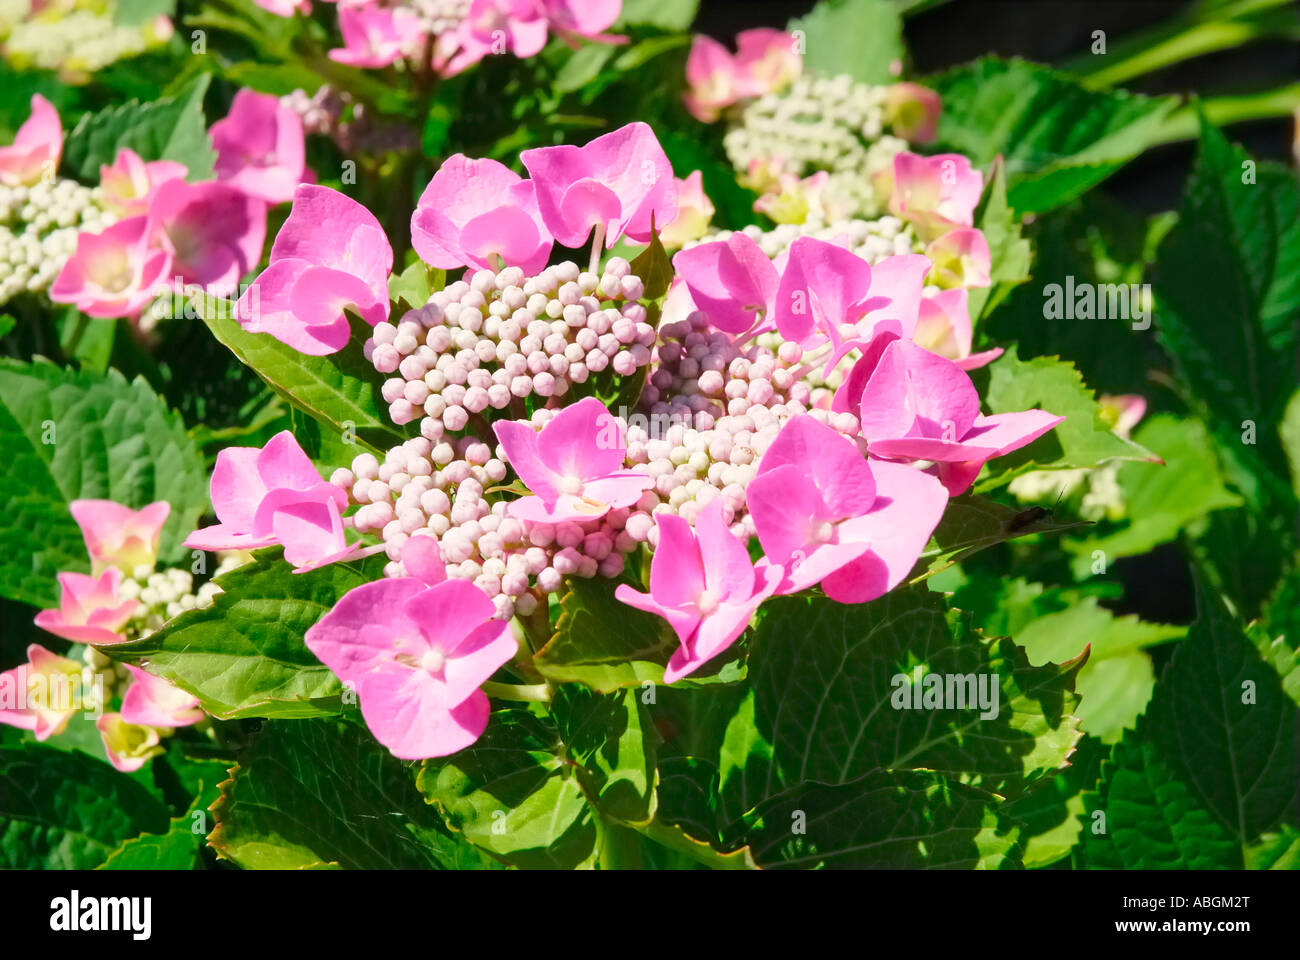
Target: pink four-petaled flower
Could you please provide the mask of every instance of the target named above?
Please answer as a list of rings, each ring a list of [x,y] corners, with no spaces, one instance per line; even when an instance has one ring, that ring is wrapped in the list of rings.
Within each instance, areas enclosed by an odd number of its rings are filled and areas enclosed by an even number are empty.
[[[828,597],[843,603],[862,603],[877,598],[900,583],[912,569],[944,511],[948,496],[937,480],[906,465],[867,462],[852,441],[806,414],[789,420],[760,460],[758,472],[747,491],[747,504],[767,560],[786,572],[777,593],[793,593],[819,583]]]
[[[430,587],[421,579],[409,577],[378,580],[350,590],[305,636],[307,647],[358,695],[363,718],[374,736],[399,759],[418,759],[448,755],[471,745],[487,726],[490,704],[480,686],[518,651],[509,623],[494,618],[496,607],[481,590],[466,580],[449,580]]]
[[[563,409],[538,433],[528,422],[498,421],[493,428],[510,464],[532,495],[511,501],[508,512],[516,519],[552,523],[598,519],[614,508],[631,506],[654,481],[648,475],[623,469],[626,445],[621,425],[597,399],[589,397]]]
[[[682,644],[674,651],[664,672],[665,683],[673,683],[723,652],[743,633],[758,606],[777,589],[784,571],[763,561],[754,566],[744,545],[732,534],[723,518],[721,498],[714,498],[699,511],[694,529],[682,518],[670,513],[658,514],[659,542],[651,560],[650,593],[641,593],[622,583],[614,593],[621,602],[666,619]]]

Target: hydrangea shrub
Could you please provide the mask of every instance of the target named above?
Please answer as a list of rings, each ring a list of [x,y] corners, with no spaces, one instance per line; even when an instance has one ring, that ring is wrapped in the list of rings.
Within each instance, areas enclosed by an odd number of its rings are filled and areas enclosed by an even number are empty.
[[[1296,358],[1300,191],[1290,170],[1251,158],[1193,107],[1116,90],[1024,61],[988,58],[935,76],[905,78],[900,13],[884,0],[826,1],[786,29],[691,37],[692,6],[599,0],[201,3],[119,15],[91,52],[77,46],[88,10],[71,1],[0,22],[9,72],[30,80],[0,151],[0,493],[8,507],[0,524],[0,773],[22,789],[0,795],[0,866],[490,868],[1185,868],[1294,866],[1297,862],[1296,466],[1300,459]],[[1097,184],[1149,146],[1193,135],[1200,143],[1176,214],[1143,218],[1116,205]],[[1172,553],[1187,609],[1141,602],[1139,568]],[[140,103],[125,67],[185,69]],[[116,798],[116,813],[88,828],[79,790]],[[15,795],[46,799],[50,822],[37,825]]]

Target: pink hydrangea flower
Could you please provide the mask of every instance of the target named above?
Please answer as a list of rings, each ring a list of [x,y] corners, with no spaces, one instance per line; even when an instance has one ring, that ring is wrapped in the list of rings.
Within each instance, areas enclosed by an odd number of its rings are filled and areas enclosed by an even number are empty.
[[[95,726],[100,733],[107,757],[112,765],[121,772],[132,773],[142,768],[150,759],[164,752],[159,731],[153,727],[133,725],[124,720],[121,713],[110,712],[99,715]]]
[[[794,593],[819,583],[828,597],[842,603],[862,603],[876,598],[894,588],[910,573],[948,503],[945,490],[934,478],[901,464],[868,462],[850,440],[808,415],[791,418],[765,453],[747,492],[747,505],[768,561],[786,570],[777,593]]]
[[[34,732],[37,741],[43,741],[62,732],[70,718],[86,706],[80,685],[82,681],[82,663],[55,654],[38,644],[30,644],[27,649],[28,662],[0,674],[0,723]]]
[[[227,182],[251,196],[273,205],[294,198],[296,186],[306,179],[304,137],[301,119],[275,97],[245,88],[236,92],[229,115],[212,125],[209,131],[217,154],[215,169],[219,180]]]
[[[542,221],[532,181],[523,179],[500,163],[490,159],[470,159],[459,153],[445,160],[423,192],[411,219],[412,246],[426,263],[444,270],[468,265],[481,269],[498,269],[501,264],[521,267],[529,276],[540,272],[547,264],[553,241]]]
[[[740,32],[736,37],[737,49],[735,63],[738,79],[737,84],[741,97],[755,97],[781,90],[798,78],[802,71],[802,57],[797,51],[796,38],[787,32],[770,28],[755,28]]]
[[[393,259],[392,250],[378,221],[366,208],[337,191],[317,185],[302,185],[296,190],[292,210],[272,245],[268,266],[238,301],[238,318],[247,331],[267,333],[306,355],[326,355],[344,348],[352,335],[345,309],[351,306],[370,326],[387,319],[390,307],[387,282]]]
[[[925,255],[935,266],[931,279],[936,285],[946,288],[967,287],[986,287],[990,285],[991,255],[983,232],[975,228],[958,228],[944,233],[926,246]]]
[[[198,699],[163,679],[133,665],[125,665],[133,680],[122,699],[121,716],[126,723],[142,726],[165,728],[180,728],[199,722],[205,716]]]
[[[380,68],[388,66],[408,53],[418,49],[423,37],[421,22],[414,13],[404,8],[390,9],[375,7],[361,7],[341,6],[338,13],[340,28],[345,46],[329,50],[328,56],[337,62],[363,68]]]
[[[688,110],[702,122],[714,122],[723,109],[744,98],[755,97],[780,90],[798,78],[802,70],[802,58],[796,49],[795,36],[772,28],[755,28],[737,34],[737,52],[735,57],[718,41],[703,35],[694,37],[686,66],[686,77],[689,88],[683,99]]]
[[[145,162],[132,149],[120,148],[113,164],[100,166],[100,186],[103,206],[120,217],[136,216],[147,212],[150,202],[160,185],[171,180],[182,179],[188,174],[185,164],[164,160]]]
[[[368,583],[349,591],[327,615],[305,633],[307,647],[347,685],[356,691],[364,720],[374,736],[398,758],[411,760],[452,754],[473,744],[487,726],[490,704],[480,687],[519,650],[508,622],[493,619],[497,608],[479,588],[464,580],[450,580],[431,587],[417,578],[390,578]]]
[[[777,224],[801,224],[807,221],[815,210],[822,220],[833,221],[842,219],[847,212],[840,205],[828,202],[826,189],[829,182],[829,174],[825,171],[819,171],[803,178],[784,172],[777,173],[774,180],[753,204],[754,210],[765,214]],[[776,170],[776,165],[768,165],[768,171]],[[756,164],[751,163],[751,171]]]
[[[170,503],[159,500],[137,511],[110,500],[80,499],[71,502],[69,510],[81,529],[92,564],[92,573],[97,576],[109,567],[116,567],[128,575],[141,566],[151,568],[155,565],[162,528],[170,512]]]
[[[933,297],[925,297],[920,301],[919,321],[913,336],[914,342],[928,350],[952,361],[962,370],[976,369],[985,365],[1002,354],[1001,347],[975,354],[971,354],[972,326],[968,306],[968,291],[961,287],[941,291]]]
[[[650,593],[642,593],[620,583],[614,594],[623,603],[666,619],[682,644],[674,651],[664,672],[665,682],[672,684],[728,649],[745,630],[758,606],[777,589],[783,571],[762,561],[755,568],[744,545],[733,536],[723,518],[721,498],[714,498],[699,511],[694,530],[683,518],[667,513],[657,514],[659,541],[651,561]]]
[[[871,457],[903,461],[929,461],[949,493],[955,496],[968,490],[985,462],[1025,446],[1062,422],[1064,418],[1039,409],[986,416],[979,413],[979,397],[967,374],[952,362],[908,340],[882,338],[862,358],[836,394],[835,409],[857,411]]]
[[[292,17],[296,11],[305,14],[310,13],[311,7],[310,0],[253,0],[256,5],[276,15],[283,17]]]
[[[1122,437],[1128,438],[1132,430],[1143,417],[1147,408],[1147,403],[1144,397],[1136,394],[1114,395],[1103,394],[1098,397],[1098,402],[1102,410],[1103,417],[1114,422],[1113,431]]]
[[[927,143],[935,139],[941,107],[941,98],[936,92],[918,84],[903,82],[890,85],[885,91],[884,108],[886,121],[892,129],[893,134],[914,143]]]
[[[230,447],[219,451],[209,490],[218,524],[193,532],[184,545],[200,550],[253,549],[280,544],[284,546],[286,559],[303,569],[341,559],[353,553],[344,540],[341,512],[347,505],[347,496],[344,490],[322,480],[318,471],[287,429],[273,436],[264,447]]]
[[[536,185],[537,200],[543,222],[553,237],[563,245],[574,248],[582,246],[594,227],[608,248],[622,235],[640,244],[650,241],[652,217],[655,225],[668,224],[676,217],[676,187],[671,166],[650,126],[636,121],[579,147],[564,145],[522,151],[521,159]]]
[[[609,35],[605,33],[617,20],[622,10],[622,0],[540,0],[551,30],[574,46],[577,37],[608,43],[621,43],[627,40],[623,37]]]
[[[123,572],[116,567],[109,567],[96,577],[72,572],[63,572],[56,575],[61,587],[60,609],[41,610],[34,619],[35,624],[48,632],[73,642],[104,646],[125,642],[126,638],[119,633],[139,608],[137,600],[122,598],[119,593]]]
[[[703,189],[702,172],[698,170],[692,172],[686,179],[676,179],[677,199],[677,216],[660,231],[660,241],[667,248],[672,249],[705,235],[716,208]]]
[[[8,186],[28,186],[55,175],[60,160],[63,142],[63,130],[57,111],[47,99],[39,94],[32,94],[30,116],[20,127],[11,146],[0,147],[0,184]]]
[[[265,235],[267,204],[226,183],[216,182],[189,183],[181,179],[172,179],[158,187],[147,210],[157,243],[171,254],[171,266],[184,282],[233,292],[241,278],[260,262]]]
[[[754,240],[744,233],[735,232],[728,239],[706,242],[677,253],[673,259],[674,269],[688,289],[695,305],[705,313],[713,326],[728,333],[737,334],[745,333],[761,319],[772,320],[781,280],[776,267]]]
[[[888,204],[892,213],[913,223],[923,239],[931,239],[955,227],[971,227],[973,222],[973,213],[983,189],[983,174],[972,167],[968,158],[959,154],[942,154],[926,157],[903,151],[894,156],[892,190]]]
[[[455,32],[444,40],[440,38],[443,51],[435,62],[445,76],[455,75],[488,55],[509,53],[521,58],[530,57],[540,52],[546,43],[548,27],[543,8],[536,0],[473,0],[466,16]]]
[[[740,96],[739,76],[734,60],[725,46],[713,38],[698,34],[693,39],[685,70],[688,89],[683,98],[688,111],[701,122],[710,123],[718,119],[721,110],[736,102]]]
[[[170,267],[170,254],[151,245],[149,219],[144,215],[119,221],[99,233],[82,232],[78,234],[76,252],[65,264],[51,286],[50,297],[54,302],[74,304],[80,311],[94,317],[136,316],[157,295]]]
[[[598,519],[611,509],[631,506],[654,481],[650,476],[622,469],[627,448],[621,425],[596,398],[589,397],[562,409],[539,433],[526,421],[498,421],[493,428],[510,464],[532,495],[512,501],[507,512],[516,519],[552,523]]]
[[[920,255],[900,255],[887,258],[874,267],[846,248],[810,237],[800,237],[791,245],[776,297],[775,323],[782,336],[809,350],[829,341],[831,349],[826,360],[827,372],[851,349],[860,349],[881,333],[911,337],[918,318],[925,274],[931,268],[928,259]]]

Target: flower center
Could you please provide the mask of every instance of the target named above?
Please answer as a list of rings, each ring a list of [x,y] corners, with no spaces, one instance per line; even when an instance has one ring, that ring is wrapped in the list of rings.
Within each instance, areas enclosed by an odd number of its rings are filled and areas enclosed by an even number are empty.
[[[819,543],[824,543],[830,541],[834,533],[834,526],[829,522],[822,522],[815,527],[813,531],[813,539]]]
[[[697,599],[697,607],[701,615],[708,616],[716,610],[719,604],[718,598],[713,593],[706,589],[701,592]]]
[[[445,654],[440,649],[435,647],[426,652],[423,656],[420,662],[421,667],[431,673],[435,674],[441,672],[445,666],[446,660]]]
[[[571,495],[578,495],[582,489],[582,481],[578,476],[572,475],[567,475],[561,481],[559,485],[559,489],[561,493]]]

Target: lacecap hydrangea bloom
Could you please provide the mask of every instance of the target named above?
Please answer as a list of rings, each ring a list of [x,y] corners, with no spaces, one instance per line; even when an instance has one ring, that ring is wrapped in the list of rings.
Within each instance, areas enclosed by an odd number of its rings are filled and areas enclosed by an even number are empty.
[[[668,684],[690,676],[739,641],[766,598],[814,590],[839,603],[867,603],[908,579],[951,497],[967,489],[984,463],[1040,437],[1062,419],[1040,410],[985,416],[966,370],[996,358],[997,350],[973,354],[967,290],[989,282],[982,236],[960,235],[927,254],[927,245],[970,225],[982,174],[954,161],[955,182],[945,180],[947,157],[897,161],[895,217],[912,231],[900,250],[865,258],[850,237],[801,235],[773,255],[747,232],[690,244],[670,261],[656,242],[660,226],[677,220],[685,193],[650,127],[634,123],[585,144],[524,151],[525,179],[493,161],[453,155],[433,177],[410,220],[412,246],[430,268],[465,271],[420,303],[396,312],[386,293],[392,255],[372,213],[327,187],[302,186],[240,322],[311,355],[337,351],[358,331],[391,419],[409,437],[379,456],[365,451],[324,478],[287,432],[259,448],[230,448],[219,455],[211,492],[219,524],[193,533],[188,545],[204,548],[280,546],[297,571],[383,551],[383,578],[353,589],[307,633],[308,646],[354,691],[374,736],[405,760],[446,755],[472,744],[487,724],[490,695],[511,695],[496,671],[528,672],[528,633],[547,626],[549,599],[577,579],[604,579],[616,600],[659,618],[675,646],[663,673]],[[619,238],[651,245],[636,263],[604,253]],[[931,103],[914,91],[904,113],[913,127],[927,127]]]

